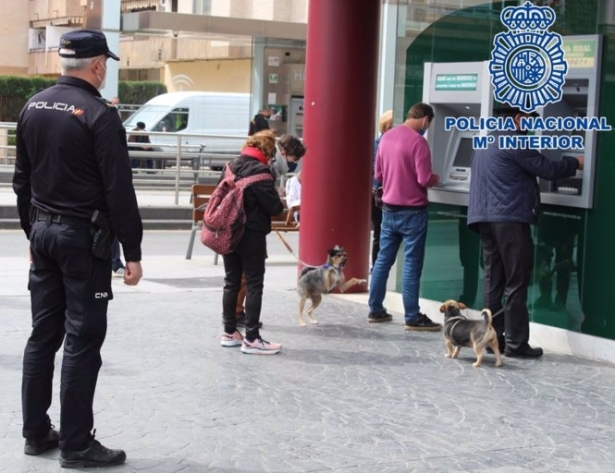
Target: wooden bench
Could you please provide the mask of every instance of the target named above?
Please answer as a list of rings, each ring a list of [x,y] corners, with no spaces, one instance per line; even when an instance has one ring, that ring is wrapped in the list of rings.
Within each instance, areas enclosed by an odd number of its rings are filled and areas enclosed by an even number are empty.
[[[186,256],[186,259],[191,259],[196,234],[201,228],[205,209],[214,190],[217,185],[208,185],[194,184],[191,189],[192,217],[192,224]],[[295,223],[293,218],[294,212],[300,210],[300,206],[296,206],[289,209],[285,209],[282,213],[272,218],[272,229],[282,241],[288,250],[293,254],[293,250],[282,236],[280,232],[292,232],[299,231],[299,227]],[[219,255],[215,254],[214,261],[214,265],[218,264]]]
[[[192,214],[192,225],[187,252],[186,259],[191,259],[196,232],[201,229],[204,212],[211,196],[217,185],[208,185],[194,184],[191,188],[191,201],[193,209]],[[217,253],[214,260],[214,264],[217,264],[218,256]]]
[[[297,232],[300,228],[294,220],[294,214],[296,211],[300,211],[300,206],[294,206],[289,209],[285,209],[281,214],[272,218],[272,231],[275,232],[290,253],[296,256],[292,248],[280,233],[283,232]]]

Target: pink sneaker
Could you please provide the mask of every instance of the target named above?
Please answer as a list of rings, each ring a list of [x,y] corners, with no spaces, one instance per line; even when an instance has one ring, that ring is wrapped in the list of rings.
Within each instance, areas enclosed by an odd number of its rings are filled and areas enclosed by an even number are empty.
[[[270,355],[277,354],[282,348],[282,344],[272,343],[264,340],[260,337],[251,342],[246,339],[244,339],[241,347],[241,351],[246,354]]]
[[[233,347],[237,346],[242,345],[243,337],[239,331],[236,331],[232,334],[224,333],[221,338],[221,345],[225,347]]]

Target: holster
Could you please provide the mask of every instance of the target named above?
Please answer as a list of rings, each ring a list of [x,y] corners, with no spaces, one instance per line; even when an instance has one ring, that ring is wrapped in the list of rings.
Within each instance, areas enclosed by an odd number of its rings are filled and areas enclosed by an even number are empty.
[[[91,218],[92,228],[92,254],[97,258],[107,260],[111,258],[111,249],[114,237],[114,235],[109,221],[103,213],[97,210],[95,210]]]

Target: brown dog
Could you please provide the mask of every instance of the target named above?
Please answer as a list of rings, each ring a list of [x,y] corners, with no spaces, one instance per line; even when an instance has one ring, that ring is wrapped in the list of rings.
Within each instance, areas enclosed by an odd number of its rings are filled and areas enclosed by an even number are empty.
[[[313,312],[318,307],[322,300],[322,294],[328,294],[337,288],[342,292],[355,285],[366,283],[366,280],[353,278],[348,281],[345,280],[343,269],[347,262],[347,255],[343,247],[336,246],[328,251],[327,263],[319,267],[311,267],[307,266],[302,269],[298,283],[297,290],[300,298],[299,303],[299,326],[306,326],[305,322],[303,318],[303,312],[306,300],[310,298],[311,304],[306,313],[309,318],[311,323],[316,324],[317,320],[313,318]]]
[[[453,358],[457,357],[462,346],[472,347],[476,353],[477,359],[473,366],[478,367],[482,364],[484,348],[488,346],[492,349],[496,357],[496,361],[495,366],[499,368],[502,364],[496,332],[492,325],[492,315],[490,309],[484,309],[481,313],[485,321],[477,320],[471,320],[461,314],[460,309],[467,309],[463,303],[452,300],[446,300],[440,308],[440,312],[444,313],[444,333],[447,352],[445,357],[449,358]]]

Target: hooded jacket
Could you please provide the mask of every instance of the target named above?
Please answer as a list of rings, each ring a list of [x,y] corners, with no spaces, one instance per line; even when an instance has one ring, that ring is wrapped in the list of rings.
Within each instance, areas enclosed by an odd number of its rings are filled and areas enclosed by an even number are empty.
[[[279,195],[275,188],[273,179],[256,183],[246,188],[244,192],[244,207],[246,215],[246,220],[245,231],[266,234],[271,233],[271,217],[279,214],[283,212],[284,207]],[[271,175],[270,169],[255,158],[243,154],[230,164],[231,169],[238,179],[264,173]]]

